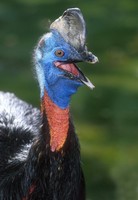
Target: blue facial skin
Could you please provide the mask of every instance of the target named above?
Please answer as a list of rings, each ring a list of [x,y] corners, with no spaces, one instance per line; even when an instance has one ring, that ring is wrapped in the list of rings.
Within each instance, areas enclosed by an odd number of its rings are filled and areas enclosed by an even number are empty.
[[[42,98],[44,94],[44,90],[46,90],[51,100],[58,106],[62,109],[66,109],[69,105],[70,101],[70,98],[72,94],[76,93],[78,87],[82,85],[81,81],[76,80],[72,80],[64,76],[65,72],[54,65],[54,62],[58,61],[65,62],[63,61],[74,60],[81,60],[81,57],[79,53],[64,40],[58,32],[54,31],[52,31],[44,36],[40,41],[35,51],[35,58],[36,70],[40,87],[41,93],[41,98]],[[64,51],[64,55],[61,57],[56,56],[55,53],[56,50],[60,50]],[[41,40],[43,40],[43,41],[41,45]]]

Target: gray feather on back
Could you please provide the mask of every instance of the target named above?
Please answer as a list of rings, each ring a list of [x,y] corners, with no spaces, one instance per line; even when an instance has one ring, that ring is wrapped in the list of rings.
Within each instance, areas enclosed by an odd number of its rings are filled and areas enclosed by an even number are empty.
[[[12,128],[10,129],[17,128],[15,129],[19,128],[30,131],[31,132],[34,134],[37,134],[40,128],[41,121],[40,112],[37,108],[33,108],[33,106],[28,104],[25,102],[19,99],[13,94],[12,93],[8,93],[0,92],[0,127],[5,126]]]

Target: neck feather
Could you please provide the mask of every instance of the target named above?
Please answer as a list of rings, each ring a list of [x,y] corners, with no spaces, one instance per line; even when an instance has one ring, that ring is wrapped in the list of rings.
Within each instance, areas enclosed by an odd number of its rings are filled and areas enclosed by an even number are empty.
[[[65,140],[66,142],[69,126],[69,108],[63,109],[62,109],[56,105],[56,104],[52,102],[46,91],[45,90],[44,95],[42,101],[42,109],[41,107],[42,112],[46,114],[49,126],[50,134],[50,144],[51,150],[52,152],[57,151],[58,151],[64,146]]]

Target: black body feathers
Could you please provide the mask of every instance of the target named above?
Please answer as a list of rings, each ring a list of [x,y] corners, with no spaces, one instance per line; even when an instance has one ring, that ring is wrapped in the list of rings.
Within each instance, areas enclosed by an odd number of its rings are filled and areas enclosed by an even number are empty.
[[[42,123],[42,118],[39,110],[20,100],[12,94],[0,92],[0,200],[85,200],[84,187],[84,181],[82,171],[80,165],[80,156],[78,140],[74,132],[74,128],[71,121],[70,122],[68,137],[63,149],[58,152],[51,152],[49,144],[49,129],[46,116],[44,117]]]

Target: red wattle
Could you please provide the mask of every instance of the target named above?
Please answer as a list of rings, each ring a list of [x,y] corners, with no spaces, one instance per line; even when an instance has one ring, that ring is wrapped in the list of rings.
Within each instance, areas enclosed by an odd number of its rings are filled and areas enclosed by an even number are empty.
[[[52,102],[48,95],[46,91],[45,90],[43,101],[41,107],[42,112],[46,112],[47,117],[49,125],[50,133],[50,144],[51,150],[52,152],[57,151],[58,151],[63,147],[65,142],[67,138],[67,135],[69,127],[69,108],[63,109],[59,108],[57,105]]]

